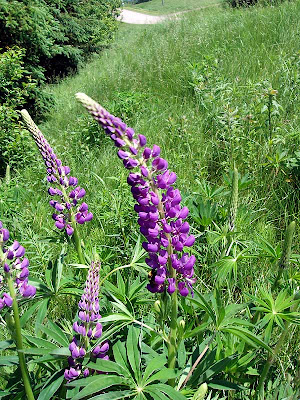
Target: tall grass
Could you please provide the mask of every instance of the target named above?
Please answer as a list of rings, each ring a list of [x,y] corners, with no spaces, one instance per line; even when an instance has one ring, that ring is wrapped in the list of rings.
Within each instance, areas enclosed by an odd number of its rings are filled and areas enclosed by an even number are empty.
[[[181,20],[148,26],[121,25],[115,44],[81,69],[78,74],[48,88],[56,98],[56,105],[41,128],[61,158],[65,160],[86,188],[89,205],[95,216],[92,226],[90,239],[85,245],[91,250],[95,247],[107,266],[126,263],[126,252],[134,247],[137,235],[130,196],[126,187],[126,173],[116,160],[112,145],[99,128],[89,120],[75,100],[75,92],[85,92],[110,111],[123,112],[123,119],[138,132],[147,136],[150,145],[156,143],[162,147],[162,153],[178,176],[178,185],[188,197],[199,190],[199,181],[204,180],[214,185],[224,185],[223,176],[236,166],[242,176],[248,174],[249,184],[240,194],[240,204],[236,225],[246,241],[260,234],[273,245],[282,238],[288,221],[295,220],[299,226],[298,204],[299,198],[295,185],[278,154],[284,150],[290,155],[299,148],[299,57],[300,1],[295,1],[276,7],[235,10],[207,9],[182,16]],[[32,160],[31,165],[16,176],[20,186],[27,189],[18,189],[18,200],[13,203],[14,212],[6,216],[14,221],[15,236],[30,241],[29,249],[33,258],[43,257],[37,264],[36,273],[42,275],[47,263],[44,247],[50,252],[57,252],[60,245],[52,231],[48,205],[44,199],[43,169],[38,160]],[[255,291],[257,274],[268,278],[271,273],[269,263],[262,259],[254,262],[250,260],[242,266],[241,273],[248,277],[248,289]],[[206,247],[200,242],[199,252],[202,269],[197,271],[203,280],[209,279],[212,271],[205,253]],[[277,90],[276,103],[272,104],[272,133],[268,124],[268,94],[271,89]],[[299,230],[295,231],[295,243],[299,243]],[[43,243],[36,240],[38,235],[45,237]],[[73,262],[72,253],[67,260]],[[285,361],[289,363],[288,354]]]

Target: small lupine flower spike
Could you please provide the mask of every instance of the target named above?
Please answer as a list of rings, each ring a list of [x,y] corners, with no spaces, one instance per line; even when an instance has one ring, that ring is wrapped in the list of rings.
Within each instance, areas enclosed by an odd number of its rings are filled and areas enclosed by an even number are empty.
[[[172,187],[177,178],[175,173],[168,170],[168,162],[160,157],[160,148],[156,144],[151,148],[146,146],[146,137],[142,135],[136,135],[133,129],[129,127],[119,119],[110,114],[100,105],[83,93],[77,93],[77,98],[87,109],[90,113],[99,123],[114,142],[118,149],[118,157],[123,161],[124,167],[130,170],[137,168],[137,172],[131,172],[128,177],[128,183],[131,187],[132,194],[137,203],[134,208],[139,217],[138,221],[141,233],[145,236],[146,240],[143,244],[144,249],[150,254],[146,261],[152,269],[150,282],[147,287],[152,292],[163,292],[166,288],[170,295],[177,290],[183,296],[187,296],[190,291],[193,295],[192,285],[195,281],[193,268],[196,260],[194,255],[189,255],[184,249],[192,246],[195,240],[194,236],[189,234],[190,227],[186,219],[189,212],[188,207],[181,207],[181,195],[179,190]]]
[[[26,110],[22,110],[21,113],[23,118],[35,141],[44,160],[47,172],[47,179],[51,186],[48,190],[49,195],[55,198],[48,203],[56,210],[52,216],[58,229],[66,231],[67,235],[72,236],[74,232],[74,227],[75,223],[82,224],[89,221],[93,218],[93,214],[88,211],[88,206],[85,202],[81,202],[86,193],[84,189],[78,186],[78,179],[70,175],[70,167],[62,165],[62,161],[57,157],[50,145],[42,133],[35,124]]]
[[[6,244],[9,238],[9,231],[3,227],[1,220],[0,223],[0,298],[0,310],[6,307],[12,307],[13,301],[7,285],[8,279],[13,280],[16,293],[26,298],[35,296],[36,288],[33,286],[28,284],[29,271],[28,267],[29,265],[29,261],[25,256],[25,249],[15,240],[12,245],[7,247]]]
[[[99,280],[100,262],[92,262],[91,266],[90,266],[84,292],[78,304],[79,309],[78,316],[78,320],[73,324],[74,336],[70,345],[69,348],[71,355],[68,359],[69,369],[66,369],[64,374],[65,378],[69,381],[78,377],[82,374],[85,377],[94,372],[86,368],[83,370],[82,362],[90,347],[92,347],[94,341],[98,339],[102,336],[102,324],[98,321],[102,318],[99,312],[99,301],[98,297],[99,293]],[[108,342],[104,342],[96,346],[90,354],[91,359],[94,361],[98,358],[108,360],[109,356],[105,353],[109,350],[109,346]]]

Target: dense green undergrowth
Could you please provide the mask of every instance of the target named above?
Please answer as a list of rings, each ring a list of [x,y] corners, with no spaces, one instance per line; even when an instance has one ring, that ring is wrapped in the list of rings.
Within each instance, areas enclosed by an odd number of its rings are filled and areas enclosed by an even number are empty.
[[[298,33],[300,26],[300,1],[295,1],[273,7],[242,10],[203,10],[184,16],[180,20],[152,26],[121,26],[115,44],[80,70],[77,76],[67,78],[57,86],[48,86],[48,91],[54,96],[56,105],[41,128],[59,156],[71,167],[72,172],[86,189],[89,206],[94,215],[93,223],[86,228],[86,249],[90,252],[96,249],[102,261],[104,275],[113,267],[127,264],[137,241],[138,231],[129,190],[126,183],[126,173],[118,162],[113,146],[100,128],[86,116],[75,100],[74,94],[79,91],[87,93],[111,112],[124,120],[138,132],[147,136],[149,144],[158,144],[171,169],[178,175],[177,186],[182,189],[185,203],[191,207],[190,221],[197,239],[196,244],[198,287],[204,293],[213,286],[217,270],[223,277],[220,283],[222,287],[236,267],[233,284],[223,287],[223,301],[244,302],[247,293],[256,294],[258,276],[263,287],[270,287],[275,275],[285,228],[293,219],[299,227],[299,126],[300,49]],[[0,214],[3,221],[9,223],[12,234],[27,246],[35,275],[43,279],[49,259],[60,253],[61,242],[53,228],[45,193],[46,189],[43,166],[38,157],[32,156],[25,168],[14,175],[10,184],[1,183]],[[248,250],[234,265],[233,271],[224,272],[224,263],[218,263],[220,252],[219,244],[224,237],[219,228],[226,221],[232,172],[235,164],[240,174],[239,183],[240,194],[236,225],[239,245]],[[271,399],[280,384],[275,378],[284,376],[288,388],[286,393],[297,388],[299,363],[299,330],[293,327],[289,340],[284,347],[280,362],[274,366],[269,384]],[[295,284],[299,278],[298,258],[294,257],[287,282]],[[71,310],[60,310],[56,307],[51,318],[66,316]],[[292,253],[299,253],[299,228],[297,228]],[[258,361],[248,373],[253,378],[258,374],[261,366]],[[66,257],[67,263],[77,263],[76,255],[71,252]]]
[[[0,0],[0,118],[1,122],[0,145],[0,177],[4,174],[5,166],[8,162],[12,168],[24,165],[22,161],[23,145],[27,138],[25,133],[19,134],[19,115],[16,111],[26,107],[39,121],[53,103],[53,98],[43,90],[46,82],[54,81],[76,71],[79,64],[84,62],[92,53],[99,52],[110,44],[117,26],[116,16],[120,5],[119,0],[103,1],[95,1],[91,0],[83,2],[75,0],[49,2],[42,0],[34,0],[12,1]]]

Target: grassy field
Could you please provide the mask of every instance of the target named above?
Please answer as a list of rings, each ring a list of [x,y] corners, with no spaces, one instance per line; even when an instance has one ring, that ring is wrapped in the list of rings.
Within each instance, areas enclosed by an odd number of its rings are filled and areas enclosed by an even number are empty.
[[[150,0],[152,1],[141,2],[143,3],[134,4],[124,3],[124,8],[130,10],[145,13],[157,15],[162,15],[167,14],[184,11],[188,11],[198,9],[204,7],[212,7],[220,4],[223,2],[220,0],[166,0]]]
[[[178,175],[177,185],[182,191],[187,205],[193,196],[198,207],[204,203],[212,207],[207,212],[215,223],[199,227],[196,216],[191,215],[193,230],[198,240],[196,250],[198,261],[197,271],[199,288],[204,291],[214,284],[212,264],[216,261],[215,243],[203,234],[210,230],[216,232],[218,223],[226,215],[229,199],[230,175],[235,164],[240,174],[240,191],[237,225],[239,240],[247,246],[249,257],[242,260],[238,267],[238,276],[235,288],[232,292],[223,292],[224,296],[241,301],[245,292],[257,293],[257,276],[261,285],[267,287],[276,270],[277,260],[271,261],[258,244],[261,237],[275,249],[282,246],[286,225],[294,219],[299,227],[299,206],[298,177],[289,166],[296,163],[294,153],[299,149],[300,65],[299,47],[300,13],[300,1],[295,1],[274,7],[239,10],[226,10],[212,7],[184,15],[180,21],[171,21],[154,26],[121,25],[114,45],[81,69],[78,74],[48,88],[57,104],[40,127],[60,157],[71,169],[71,174],[78,177],[80,185],[86,188],[88,204],[94,215],[93,223],[83,227],[86,248],[90,253],[94,249],[100,254],[104,273],[114,266],[126,264],[135,245],[138,232],[132,201],[126,182],[127,173],[118,161],[113,145],[77,102],[74,96],[76,92],[85,92],[148,139],[149,145],[158,144],[171,169]],[[13,211],[5,218],[11,221],[15,237],[27,246],[35,274],[42,278],[47,266],[48,260],[60,251],[61,244],[55,233],[45,192],[47,187],[42,163],[37,154],[27,169],[18,172],[13,181],[19,184],[8,189],[9,205],[0,203],[0,210],[10,206]],[[291,383],[299,366],[299,331],[294,327],[273,376],[283,377],[286,371],[292,376]],[[297,226],[292,252],[299,253],[300,233]],[[154,0],[136,7],[154,7],[148,11],[159,11],[159,3]],[[66,259],[68,263],[76,262],[76,254],[69,252]],[[183,7],[198,7],[199,2],[191,2]],[[167,12],[179,11],[172,5]],[[212,202],[218,209],[213,215]],[[214,192],[219,187],[223,196]]]

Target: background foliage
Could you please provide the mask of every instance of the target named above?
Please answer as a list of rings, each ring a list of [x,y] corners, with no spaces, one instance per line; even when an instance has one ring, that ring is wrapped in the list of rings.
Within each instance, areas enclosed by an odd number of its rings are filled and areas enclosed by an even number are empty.
[[[27,0],[21,1],[15,0],[11,1],[0,0],[0,55],[1,61],[0,77],[1,81],[0,104],[1,108],[0,117],[3,126],[1,145],[4,147],[0,157],[0,175],[5,167],[5,163],[9,162],[14,167],[17,163],[21,167],[26,161],[26,157],[22,160],[22,146],[24,133],[19,134],[15,128],[18,124],[18,115],[15,110],[27,107],[32,114],[39,118],[48,110],[53,101],[51,97],[43,91],[43,84],[60,76],[65,76],[79,67],[80,63],[93,53],[99,51],[108,46],[116,29],[117,24],[115,17],[119,4],[119,0],[105,1],[97,1],[93,0],[83,1],[76,0],[64,1]]]

